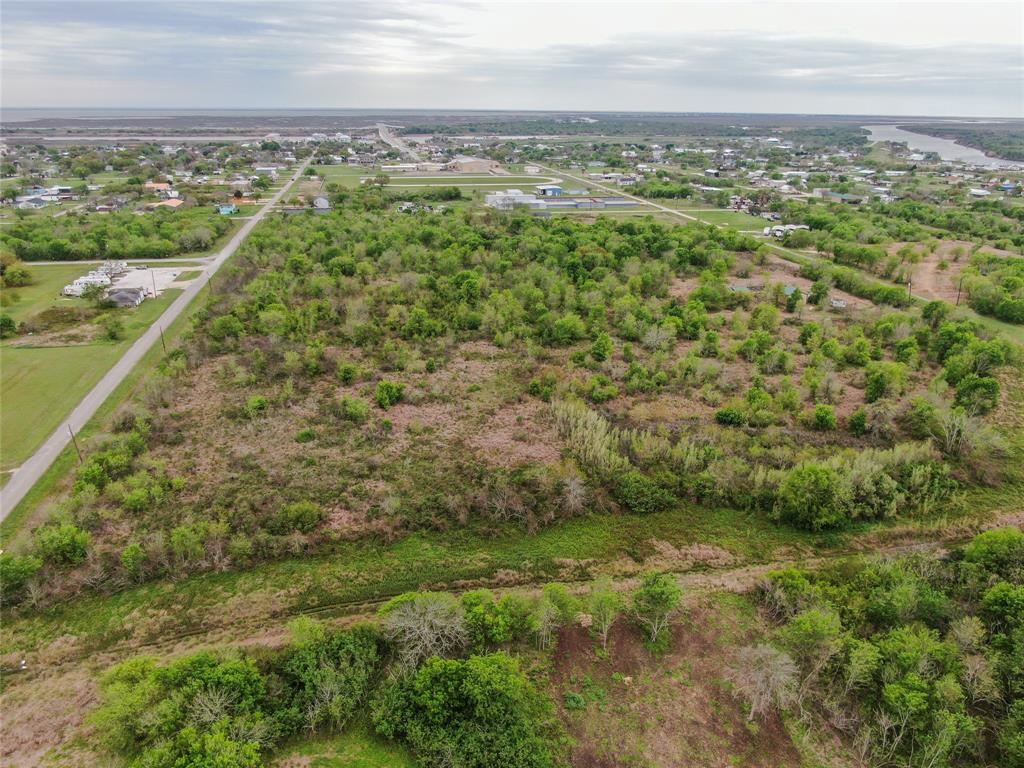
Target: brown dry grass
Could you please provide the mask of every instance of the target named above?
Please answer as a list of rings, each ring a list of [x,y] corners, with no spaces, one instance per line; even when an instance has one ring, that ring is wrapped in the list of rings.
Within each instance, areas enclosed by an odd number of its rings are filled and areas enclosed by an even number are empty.
[[[750,629],[736,629],[742,624],[730,610],[700,602],[674,627],[670,649],[662,658],[655,657],[643,646],[638,631],[621,618],[612,630],[609,659],[598,658],[595,642],[584,628],[575,625],[561,631],[550,677],[550,690],[573,740],[571,764],[587,768],[638,765],[678,768],[737,765],[765,768],[800,765],[800,757],[777,714],[755,727],[748,727],[742,705],[729,693],[725,678],[729,646],[746,640]],[[581,692],[592,699],[584,713],[566,710],[563,697],[566,691]]]

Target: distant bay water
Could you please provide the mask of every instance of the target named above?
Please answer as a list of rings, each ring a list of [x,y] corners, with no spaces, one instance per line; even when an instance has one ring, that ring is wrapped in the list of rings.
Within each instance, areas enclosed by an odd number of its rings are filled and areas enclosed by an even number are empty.
[[[910,149],[922,152],[934,152],[944,160],[961,162],[991,168],[1024,168],[1024,162],[1020,162],[990,157],[977,149],[962,145],[952,140],[936,137],[905,130],[891,124],[882,125],[863,125],[864,129],[869,131],[869,141],[874,142],[884,141],[906,143]]]

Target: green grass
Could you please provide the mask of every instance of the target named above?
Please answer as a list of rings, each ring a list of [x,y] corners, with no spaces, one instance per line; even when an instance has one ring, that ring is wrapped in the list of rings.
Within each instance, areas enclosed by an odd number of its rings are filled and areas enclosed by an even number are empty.
[[[301,764],[313,768],[416,768],[417,764],[410,753],[402,746],[385,740],[375,735],[367,724],[358,723],[350,726],[341,734],[328,738],[318,738],[294,747],[283,749],[270,765],[297,764],[301,760]]]
[[[7,546],[21,534],[26,534],[24,527],[66,476],[72,471],[77,462],[77,454],[73,446],[69,444],[21,501],[0,524],[0,544]],[[104,434],[104,427],[115,410],[143,383],[150,372],[164,356],[161,345],[153,345],[101,406],[87,424],[80,429],[77,436],[78,444],[87,451],[91,443]],[[164,329],[164,338],[170,348],[190,326],[193,315],[204,306],[204,298],[210,294],[208,285],[189,306],[169,327]],[[219,278],[215,275],[211,281],[215,281]]]
[[[653,539],[679,546],[700,542],[714,542],[748,563],[774,560],[780,547],[793,555],[824,552],[845,546],[849,534],[813,535],[772,524],[761,516],[728,509],[709,509],[692,505],[674,511],[645,516],[597,514],[556,525],[527,537],[518,526],[476,525],[443,533],[420,532],[391,543],[370,539],[336,544],[332,552],[262,564],[245,571],[206,573],[178,580],[147,583],[111,596],[87,595],[38,614],[7,618],[2,652],[34,648],[67,634],[78,636],[79,648],[97,651],[130,639],[165,640],[180,632],[203,631],[226,620],[233,631],[245,633],[245,616],[266,622],[259,612],[272,603],[274,616],[285,616],[304,611],[346,612],[346,603],[381,600],[405,591],[492,579],[501,574],[516,574],[518,580],[531,582],[593,577],[603,564],[628,562],[651,555]],[[593,564],[566,571],[567,562],[594,560]],[[147,617],[162,617],[150,626]]]
[[[2,311],[20,322],[33,315],[53,306],[78,306],[85,307],[88,303],[83,299],[61,297],[60,292],[64,286],[95,268],[95,265],[31,265],[26,265],[35,282],[31,285],[17,288],[0,288],[0,304]]]
[[[0,415],[0,468],[5,474],[25,461],[60,424],[73,408],[113,365],[136,339],[154,322],[180,291],[176,289],[165,291],[159,298],[145,302],[138,308],[122,312],[125,328],[124,338],[116,342],[102,341],[80,346],[48,347],[13,347],[9,342],[0,345],[0,399],[3,405]]]
[[[694,209],[682,206],[677,209],[697,218],[702,222],[743,230],[756,230],[760,231],[769,223],[758,217],[752,216],[741,211],[717,209]]]

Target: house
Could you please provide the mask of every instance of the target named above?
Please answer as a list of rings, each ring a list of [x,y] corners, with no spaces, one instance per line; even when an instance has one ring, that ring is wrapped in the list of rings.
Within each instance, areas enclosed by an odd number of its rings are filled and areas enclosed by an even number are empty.
[[[538,166],[530,165],[526,165],[524,168],[524,172],[529,175],[536,175],[540,173],[540,169]]]
[[[329,211],[331,207],[328,198],[324,197],[316,197],[313,201],[313,208],[318,211]]]
[[[183,205],[185,201],[181,198],[171,198],[156,202],[147,204],[147,208],[152,209],[164,207],[168,208],[175,209]]]
[[[238,209],[236,205],[232,204],[223,204],[217,206],[219,215],[231,215],[237,213]]]
[[[138,307],[147,296],[147,292],[145,288],[139,287],[125,287],[123,288],[116,288],[108,291],[107,298],[117,306],[123,308]]]
[[[166,191],[171,189],[170,183],[166,182],[156,182],[151,180],[144,183],[144,189],[147,191]]]
[[[705,169],[704,174],[705,177],[711,177],[716,178],[720,177],[720,171],[717,169]]]

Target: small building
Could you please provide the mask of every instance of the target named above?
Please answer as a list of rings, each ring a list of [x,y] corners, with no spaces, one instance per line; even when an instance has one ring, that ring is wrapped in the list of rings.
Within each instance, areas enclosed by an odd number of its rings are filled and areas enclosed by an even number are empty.
[[[144,301],[147,296],[147,292],[145,288],[139,287],[124,287],[110,290],[107,294],[107,298],[117,306],[123,308],[137,307]]]
[[[720,177],[720,171],[717,169],[705,169],[704,174],[705,177],[711,177],[716,178]]]
[[[535,188],[541,196],[556,197],[563,195],[563,189],[560,185],[554,184],[542,184],[535,187]]]
[[[328,198],[320,196],[322,197],[316,197],[313,201],[313,208],[318,211],[329,211],[331,207]]]
[[[841,299],[831,298],[830,297],[829,301],[831,308],[838,310],[846,309],[847,305],[847,301]]]
[[[233,204],[223,204],[217,206],[219,215],[232,215],[238,213],[238,207]]]
[[[991,191],[983,189],[977,188],[970,188],[969,191],[969,196],[977,198],[982,198],[987,197],[991,195]]]

